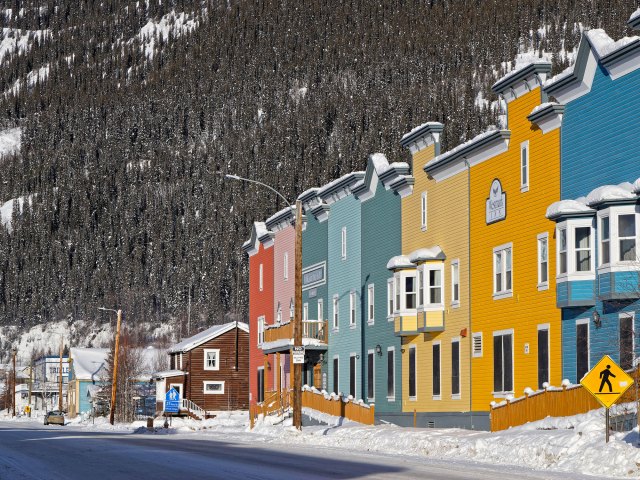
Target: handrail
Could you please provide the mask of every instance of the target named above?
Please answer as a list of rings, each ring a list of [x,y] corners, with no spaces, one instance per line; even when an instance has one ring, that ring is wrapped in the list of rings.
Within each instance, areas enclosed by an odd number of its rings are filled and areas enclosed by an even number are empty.
[[[200,407],[192,401],[188,399],[183,398],[181,404],[182,408],[192,413],[196,414],[202,418],[204,419],[205,417],[205,410]]]

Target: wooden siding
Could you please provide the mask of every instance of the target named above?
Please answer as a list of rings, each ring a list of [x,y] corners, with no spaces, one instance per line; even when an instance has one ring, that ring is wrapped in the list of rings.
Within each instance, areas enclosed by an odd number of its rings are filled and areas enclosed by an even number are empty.
[[[293,226],[289,226],[275,233],[274,254],[274,270],[273,285],[274,290],[273,313],[273,321],[277,322],[277,313],[278,303],[280,303],[282,311],[282,321],[286,322],[290,320],[290,305],[295,295],[295,230]],[[284,373],[282,377],[282,384],[288,389],[290,384],[288,357],[290,355],[286,355],[282,360]],[[288,255],[288,263],[287,280],[284,279],[284,257],[286,252]],[[277,375],[275,368],[272,368],[272,381],[275,386]]]
[[[207,411],[215,410],[240,409],[247,409],[249,404],[249,367],[249,334],[243,330],[237,329],[238,335],[238,367],[236,371],[236,329],[233,329],[183,354],[183,371],[188,372],[184,380],[184,389],[183,396]],[[219,370],[204,370],[204,349],[220,349]],[[204,381],[224,381],[224,394],[204,394]],[[182,383],[182,377],[171,377],[166,380],[167,387],[171,383]]]
[[[264,355],[258,344],[258,317],[265,316],[265,324],[273,324],[273,316],[274,286],[273,282],[274,274],[273,261],[274,247],[266,249],[259,243],[258,252],[249,258],[249,324],[250,328],[249,341],[249,377],[250,399],[252,404],[256,402],[258,397],[257,377],[259,368],[264,366]],[[264,376],[264,391],[274,389],[273,376],[268,374],[268,369]],[[260,264],[263,269],[263,287],[260,291]],[[273,355],[269,355],[269,364],[273,364]]]
[[[593,189],[602,185],[632,182],[640,176],[639,152],[640,124],[637,120],[640,107],[640,68],[615,80],[611,79],[602,67],[597,67],[590,92],[567,104],[563,118],[562,133],[562,198],[568,199],[586,195]],[[589,319],[589,350],[590,366],[594,365],[606,353],[619,362],[619,314],[625,312],[635,312],[635,332],[640,331],[640,301],[630,302],[607,302],[606,307],[599,300],[593,308],[563,308],[563,376],[574,382],[579,381],[576,374],[576,320]],[[602,327],[595,329],[590,319],[595,309],[601,314]],[[635,356],[640,355],[640,342],[635,342]],[[606,286],[602,281],[600,287]]]
[[[472,245],[471,253],[472,291],[472,332],[483,332],[483,356],[472,358],[473,410],[487,411],[494,395],[493,333],[500,330],[513,329],[513,383],[515,396],[521,396],[525,387],[538,388],[538,362],[537,329],[539,324],[549,324],[550,362],[550,383],[558,385],[561,381],[560,313],[555,304],[555,253],[554,224],[545,218],[546,208],[560,198],[559,157],[559,130],[544,134],[525,118],[540,101],[540,88],[536,89],[509,103],[508,114],[511,137],[508,151],[491,158],[471,168],[471,223]],[[493,248],[512,242],[512,297],[493,299]],[[492,182],[498,177],[506,194],[506,220],[486,225],[486,203]],[[549,276],[548,289],[538,291],[537,235],[548,233],[548,265]],[[529,140],[530,171],[528,192],[521,192],[520,154],[521,143]]]
[[[470,410],[469,366],[471,335],[462,336],[461,332],[469,327],[469,304],[468,273],[469,259],[468,196],[468,178],[466,170],[439,183],[427,176],[422,167],[435,155],[435,147],[431,146],[413,155],[413,166],[415,181],[413,194],[403,200],[402,217],[403,239],[403,254],[407,255],[416,249],[440,246],[446,256],[442,278],[444,307],[444,331],[404,337],[403,372],[403,412],[461,412]],[[416,345],[416,380],[417,394],[414,401],[408,397],[408,345]],[[459,339],[460,396],[452,395],[452,342],[454,338]],[[433,399],[433,341],[440,342],[440,399]],[[459,261],[459,306],[452,306],[451,267],[453,260]],[[427,192],[427,228],[422,230],[421,205],[423,192]]]

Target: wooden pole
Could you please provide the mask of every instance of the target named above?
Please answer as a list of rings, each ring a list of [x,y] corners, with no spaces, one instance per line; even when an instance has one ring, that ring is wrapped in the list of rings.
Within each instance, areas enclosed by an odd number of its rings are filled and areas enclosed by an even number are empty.
[[[294,334],[294,346],[302,346],[302,204],[300,200],[296,200],[296,207],[295,236],[295,297]],[[302,428],[301,421],[301,413],[302,403],[301,398],[302,368],[302,364],[293,364],[294,375],[293,396],[293,426],[299,430]],[[293,361],[293,355],[290,360]]]
[[[33,360],[31,360],[29,372],[29,379],[28,400],[28,404],[30,409],[29,412],[29,418],[31,415],[31,407],[32,395],[33,375]]]
[[[15,389],[16,383],[16,359],[17,351],[15,348],[13,351],[13,379],[11,391],[12,412],[12,416],[15,417],[16,415]]]
[[[117,312],[117,324],[115,340],[114,354],[113,375],[113,379],[111,396],[110,419],[110,424],[113,425],[114,421],[117,387],[117,371],[118,367],[119,345],[120,330],[121,324],[122,311],[119,309]]]
[[[59,400],[58,405],[60,413],[63,411],[62,392],[63,379],[62,372],[63,360],[62,362],[63,350],[63,337],[61,334],[60,338],[59,361]]]

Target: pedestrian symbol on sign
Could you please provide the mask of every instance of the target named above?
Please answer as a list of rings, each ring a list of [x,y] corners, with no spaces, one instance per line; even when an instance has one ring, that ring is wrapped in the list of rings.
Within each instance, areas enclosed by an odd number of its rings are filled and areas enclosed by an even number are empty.
[[[603,389],[606,383],[607,386],[608,384],[609,392],[614,394],[612,385],[610,381],[609,382],[609,377],[616,378],[616,375],[612,373],[610,369],[612,365],[606,365],[606,369],[602,370],[599,374],[599,376],[602,380],[599,388],[599,392],[602,392]]]

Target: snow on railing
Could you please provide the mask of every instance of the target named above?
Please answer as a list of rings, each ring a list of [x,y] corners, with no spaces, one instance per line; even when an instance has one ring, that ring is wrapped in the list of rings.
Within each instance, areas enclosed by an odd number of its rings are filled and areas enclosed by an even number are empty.
[[[375,405],[365,403],[363,399],[356,400],[350,395],[346,396],[341,393],[329,392],[305,385],[303,388],[303,398],[302,402],[303,406],[331,415],[348,419],[357,422],[370,425],[374,424]]]

